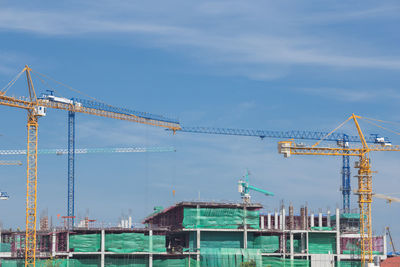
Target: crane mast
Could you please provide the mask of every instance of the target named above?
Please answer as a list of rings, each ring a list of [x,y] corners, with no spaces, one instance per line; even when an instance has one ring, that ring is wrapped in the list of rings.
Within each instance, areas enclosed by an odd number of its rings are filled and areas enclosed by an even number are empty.
[[[26,225],[25,248],[25,266],[35,266],[36,248],[36,221],[37,199],[37,152],[38,130],[38,118],[42,115],[38,116],[39,107],[37,103],[36,95],[34,89],[29,67],[25,65],[30,101],[37,104],[28,110],[27,137],[27,176],[26,211]]]

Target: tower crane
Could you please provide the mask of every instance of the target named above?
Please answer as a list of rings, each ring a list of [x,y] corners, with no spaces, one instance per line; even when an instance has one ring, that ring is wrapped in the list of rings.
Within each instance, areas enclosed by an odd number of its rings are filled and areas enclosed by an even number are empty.
[[[319,140],[327,135],[325,141],[336,142],[338,146],[345,148],[349,146],[349,143],[360,142],[360,141],[358,136],[350,136],[344,133],[335,132],[328,136],[327,137],[328,132],[312,131],[298,131],[294,130],[290,131],[253,130],[249,129],[218,128],[206,127],[183,127],[178,131],[192,133],[213,134],[222,135],[245,136],[258,137],[262,139],[267,138],[284,138],[300,140]],[[343,211],[346,213],[350,212],[350,202],[351,190],[350,175],[351,177],[349,156],[345,155],[342,158],[342,168],[341,175],[342,185],[341,187],[343,203]],[[378,134],[373,134],[365,139],[367,143],[378,144],[390,144],[387,138],[379,137]]]
[[[28,114],[27,125],[28,138],[27,145],[27,183],[26,206],[26,226],[25,249],[25,266],[35,266],[36,248],[36,224],[37,192],[37,162],[38,128],[38,119],[46,115],[46,109],[49,108],[63,110],[76,113],[76,112],[116,119],[123,120],[166,128],[175,131],[181,129],[178,121],[159,116],[146,113],[136,112],[132,112],[104,104],[100,105],[91,101],[67,101],[54,99],[38,98],[35,91],[31,74],[32,69],[26,65],[21,72],[4,88],[0,92],[0,105],[14,107],[26,110]],[[19,97],[7,96],[6,93],[19,77],[26,75],[28,91],[28,98],[24,97]]]
[[[245,179],[240,179],[238,182],[238,192],[240,193],[244,203],[249,204],[251,200],[250,191],[250,190],[254,191],[259,192],[267,196],[274,196],[274,193],[258,188],[249,184],[249,171],[247,170],[246,174],[243,178]]]
[[[296,144],[293,140],[278,142],[278,152],[287,157],[291,155],[316,155],[339,156],[354,156],[359,158],[359,161],[354,166],[358,169],[358,173],[356,176],[358,179],[358,189],[357,191],[360,214],[361,261],[364,267],[368,261],[370,264],[373,260],[372,241],[372,226],[371,207],[373,194],[372,191],[372,173],[369,154],[373,151],[400,151],[400,145],[393,146],[388,143],[368,145],[366,140],[363,134],[357,119],[361,119],[363,117],[353,114],[351,115],[342,125],[350,120],[353,120],[359,136],[362,146],[360,147],[352,147],[344,148],[339,146],[337,147],[323,147],[317,146],[325,139],[323,138],[313,145],[309,146]]]

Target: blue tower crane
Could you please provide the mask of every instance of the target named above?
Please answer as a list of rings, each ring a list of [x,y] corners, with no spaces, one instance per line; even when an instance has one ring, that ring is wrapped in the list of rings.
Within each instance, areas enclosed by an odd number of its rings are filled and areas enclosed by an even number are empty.
[[[258,137],[262,139],[267,138],[273,138],[307,140],[319,140],[323,139],[325,141],[336,142],[341,146],[348,147],[349,143],[360,142],[359,136],[350,136],[343,133],[335,132],[329,135],[329,132],[311,131],[298,131],[294,130],[290,131],[254,130],[248,129],[218,128],[207,127],[183,127],[178,131],[191,133],[214,134],[224,135],[247,136]],[[351,188],[350,175],[351,177],[349,156],[343,156],[342,163],[343,164],[341,173],[342,183],[341,188],[343,200],[343,211],[346,213],[350,212],[350,202]],[[370,134],[372,135],[365,140],[369,143],[373,143],[386,144],[390,143],[387,138],[380,137],[376,134]]]

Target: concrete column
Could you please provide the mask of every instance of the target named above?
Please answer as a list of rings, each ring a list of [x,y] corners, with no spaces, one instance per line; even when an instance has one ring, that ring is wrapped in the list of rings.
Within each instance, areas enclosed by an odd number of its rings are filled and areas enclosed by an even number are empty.
[[[327,212],[327,227],[331,227],[331,212],[329,209]]]
[[[265,219],[264,215],[261,215],[260,218],[260,228],[262,229],[266,228],[264,226],[264,217]]]
[[[200,251],[201,241],[200,243],[201,239],[201,234],[199,229],[197,229],[196,234],[197,232],[196,241],[197,254],[196,257],[196,266],[199,267],[200,267]]]
[[[246,250],[247,248],[247,220],[246,222],[247,214],[247,209],[245,205],[244,210],[243,223],[244,227],[243,242],[244,240],[243,245]]]
[[[243,242],[244,240],[243,244],[243,248],[246,249],[247,249],[247,226],[244,227]]]
[[[66,241],[67,245],[66,243],[67,249],[66,247],[68,253],[70,249],[69,244],[69,232],[67,232]]]
[[[278,214],[275,210],[274,217],[274,228],[275,230],[278,229]]]
[[[56,253],[56,234],[54,230],[52,233],[52,248],[51,253],[52,257],[55,257]]]
[[[336,244],[337,260],[339,263],[340,259],[340,211],[338,207],[336,210]]]
[[[101,267],[104,267],[105,263],[105,230],[103,230],[105,229],[101,230]]]
[[[282,230],[285,230],[286,228],[286,217],[285,219],[286,215],[285,208],[282,208]]]
[[[303,253],[307,252],[306,251],[306,235],[305,233],[301,233],[301,250],[299,250]]]
[[[314,227],[314,213],[311,213],[310,220],[310,226],[313,227]]]
[[[383,250],[384,250],[383,252],[386,257],[387,254],[387,243],[386,243],[387,241],[386,236],[387,238],[386,233],[386,229],[385,232],[383,236]]]
[[[271,229],[271,215],[272,214],[268,213],[267,218],[267,229]]]
[[[149,230],[149,261],[148,265],[149,267],[153,267],[153,237],[152,239],[153,234],[153,230]]]
[[[323,213],[319,212],[318,217],[318,226],[321,227],[322,227],[322,214]]]
[[[294,245],[293,238],[293,234],[294,233],[290,232],[290,259],[293,260],[294,258]]]
[[[308,212],[308,208],[309,207],[305,206],[305,211],[304,209],[305,217],[305,230],[308,230],[309,229],[309,225],[308,220],[309,222]]]
[[[279,215],[279,229],[283,230],[281,229],[283,229],[283,224],[282,211],[281,211]]]
[[[308,260],[309,252],[309,232],[308,231],[304,234],[306,234],[306,250],[307,258]]]

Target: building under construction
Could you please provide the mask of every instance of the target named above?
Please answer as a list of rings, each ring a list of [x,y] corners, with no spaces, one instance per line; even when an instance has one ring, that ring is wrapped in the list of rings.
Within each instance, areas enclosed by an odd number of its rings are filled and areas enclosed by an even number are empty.
[[[283,205],[278,211],[261,213],[262,205],[258,204],[201,202],[181,202],[166,209],[157,209],[143,221],[144,227],[139,228],[131,227],[95,228],[89,224],[70,230],[64,228],[42,229],[37,232],[37,266],[131,266],[143,267],[160,266],[210,266],[214,267],[221,266],[309,266],[313,267],[332,266],[360,266],[360,252],[359,213],[341,213],[338,208],[332,212],[310,212],[307,207],[301,207],[297,214],[291,205],[286,209]],[[24,266],[25,232],[2,230],[0,237],[0,261],[2,267]],[[376,260],[386,260],[387,251],[385,235],[373,237],[373,250]],[[47,228],[46,223],[42,222],[42,228]]]

